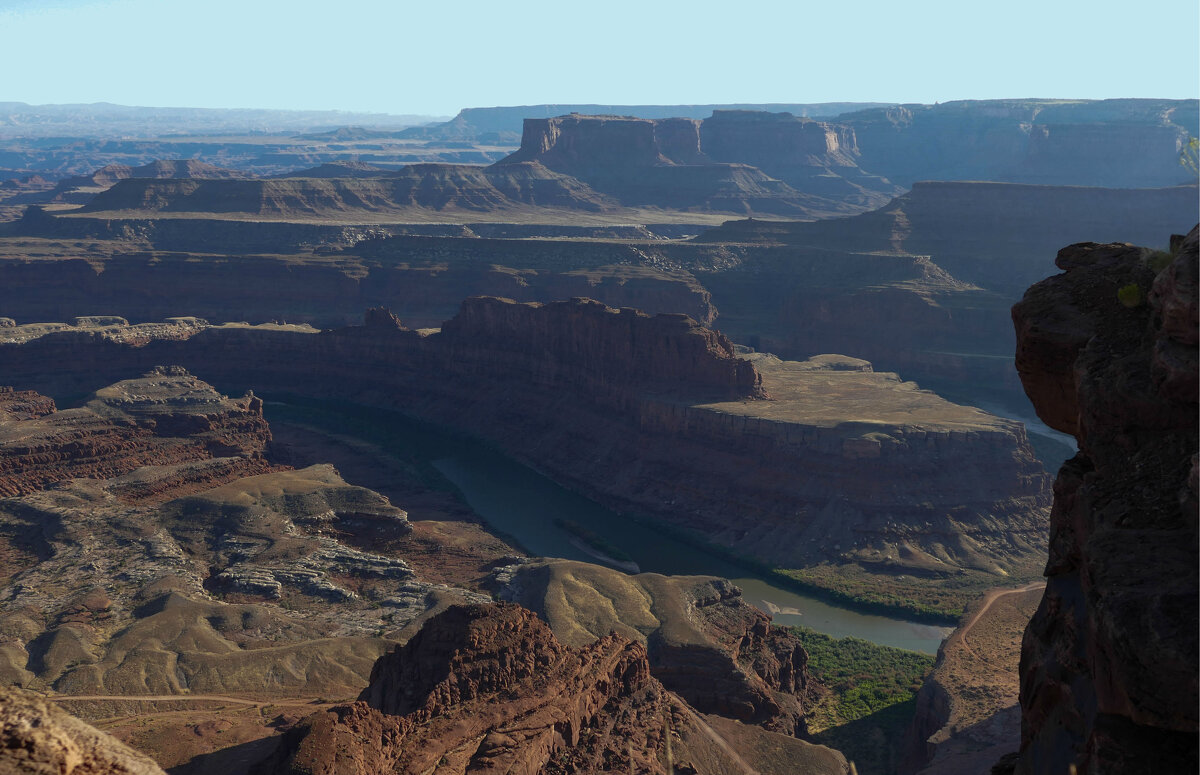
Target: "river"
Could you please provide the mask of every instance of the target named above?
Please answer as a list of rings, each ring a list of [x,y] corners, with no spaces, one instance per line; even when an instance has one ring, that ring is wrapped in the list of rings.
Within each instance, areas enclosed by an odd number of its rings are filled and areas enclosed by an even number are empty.
[[[747,601],[772,615],[777,624],[806,626],[837,638],[852,636],[885,645],[934,655],[951,628],[856,612],[783,588],[722,557],[661,533],[561,486],[541,474],[473,440],[414,421],[398,413],[323,404],[318,407],[268,402],[266,416],[291,417],[338,433],[360,435],[387,453],[410,462],[430,465],[457,487],[470,507],[495,530],[511,537],[533,555],[604,563],[628,571],[630,560],[642,571],[676,575],[709,575],[729,578],[740,587]],[[583,526],[626,557],[606,558],[565,527],[565,522]]]

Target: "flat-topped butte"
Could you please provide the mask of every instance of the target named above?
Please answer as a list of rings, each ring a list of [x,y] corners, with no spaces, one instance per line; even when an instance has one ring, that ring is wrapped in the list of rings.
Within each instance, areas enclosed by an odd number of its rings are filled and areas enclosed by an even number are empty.
[[[904,432],[919,430],[976,431],[1012,431],[1019,424],[976,408],[953,403],[890,372],[875,372],[868,361],[836,354],[817,355],[804,361],[786,361],[764,352],[741,356],[751,362],[762,376],[763,388],[772,399],[768,401],[742,401],[699,404],[700,408],[781,422],[796,422],[811,426],[839,428],[853,422],[853,430],[862,431],[861,426],[891,427]]]

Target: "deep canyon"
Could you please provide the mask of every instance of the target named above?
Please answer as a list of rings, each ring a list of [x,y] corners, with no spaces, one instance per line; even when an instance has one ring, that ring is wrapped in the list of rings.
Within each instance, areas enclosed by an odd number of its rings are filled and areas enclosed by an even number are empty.
[[[93,136],[88,110],[16,112],[26,134],[0,131],[0,727],[0,769],[195,773],[502,772],[849,773],[1055,772],[1192,771],[1197,759],[1196,230],[1197,182],[1178,160],[1199,117],[1195,100],[991,100],[922,105],[535,106],[465,110],[449,122],[415,127],[308,127],[282,136]],[[805,594],[916,631],[934,658],[824,635]],[[537,519],[488,520],[481,492]],[[537,531],[551,532],[568,557],[539,557]],[[465,467],[472,448],[500,462]],[[82,133],[68,143],[45,133],[66,127]]]

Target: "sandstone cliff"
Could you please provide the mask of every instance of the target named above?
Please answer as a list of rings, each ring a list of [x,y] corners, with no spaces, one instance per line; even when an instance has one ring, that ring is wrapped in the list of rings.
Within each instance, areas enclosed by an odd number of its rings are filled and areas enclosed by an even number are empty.
[[[732,222],[699,237],[703,242],[750,241],[857,251],[926,255],[956,278],[1014,298],[1053,269],[1047,257],[1063,244],[1091,235],[1102,239],[1155,245],[1163,240],[1162,235],[1184,228],[1195,213],[1199,196],[1195,184],[1145,190],[970,182],[918,182],[911,190],[878,210],[849,218],[805,224],[776,224],[753,221]]]
[[[1171,238],[1177,254],[1161,272],[1155,255],[1127,244],[1075,244],[1060,251],[1056,262],[1065,272],[1035,285],[1012,311],[1018,337],[1017,365],[1031,399],[1045,423],[1076,436],[1081,451],[1060,470],[1055,485],[1046,593],[1025,634],[1021,663],[1022,743],[1016,773],[1061,772],[1073,765],[1081,772],[1189,772],[1197,767],[1198,564],[1197,559],[1197,229],[1183,239]]]
[[[513,604],[452,608],[430,620],[405,646],[379,659],[358,702],[310,717],[284,739],[277,753],[259,767],[262,773],[461,773],[499,770],[512,773],[626,771],[661,773],[676,771],[755,772],[703,718],[651,677],[644,647],[615,634],[574,650],[561,645],[546,626],[530,612]],[[791,764],[816,773],[845,773],[846,760],[828,749],[777,736],[771,739],[790,754]]]
[[[58,412],[51,400],[30,391],[0,391],[0,497],[29,494],[62,480],[77,478],[109,479],[145,466],[172,466],[209,460],[214,464],[197,466],[189,473],[128,484],[126,496],[141,499],[194,489],[271,470],[262,453],[272,437],[262,415],[262,401],[251,396],[233,401],[180,369],[158,369],[137,380],[128,380],[98,391],[86,407]]]
[[[492,167],[535,161],[551,169],[575,177],[629,205],[638,204],[687,209],[758,212],[807,217],[856,212],[881,204],[900,190],[887,181],[858,169],[853,131],[784,113],[774,114],[751,111],[719,111],[704,121],[680,118],[654,120],[617,116],[566,116],[526,119],[520,150]]]
[[[162,339],[134,348],[102,336],[56,331],[22,345],[0,346],[0,358],[9,373],[68,392],[90,378],[147,361],[179,363],[222,384],[387,406],[485,438],[508,453],[611,505],[649,515],[748,557],[782,568],[859,568],[854,586],[869,592],[876,574],[900,575],[933,591],[947,574],[991,587],[1002,574],[1028,575],[1043,538],[1047,483],[1019,424],[952,404],[855,359],[827,357],[797,364],[759,355],[754,367],[735,355],[726,339],[680,316],[649,317],[582,300],[537,306],[475,298],[439,333],[409,331],[392,324],[321,332],[295,327],[210,327],[185,339]],[[48,358],[95,371],[46,374]],[[933,606],[944,615],[965,601],[947,598]],[[809,583],[837,586],[821,573]]]
[[[861,169],[858,162],[860,154],[854,130],[845,124],[822,122],[781,113],[741,111],[716,111],[701,126],[701,149],[714,161],[744,163],[757,168],[805,193],[863,208],[878,207],[887,197],[903,190],[884,178]]]
[[[515,303],[510,300],[478,297],[465,300],[458,315],[444,324],[437,342],[447,370],[488,378],[520,375],[534,387],[561,390],[584,389],[596,399],[620,396],[619,401],[645,393],[694,397],[709,395],[722,399],[764,398],[760,376],[750,363],[737,357],[732,344],[722,333],[703,327],[683,313],[650,316],[629,307],[617,311],[591,299],[582,298],[545,305]]]
[[[984,180],[1028,183],[1129,188],[1168,186],[1186,181],[1188,176],[1178,165],[1180,145],[1197,127],[1196,100],[1114,99],[1110,100],[961,100],[932,105],[905,105],[868,109],[840,115],[836,122],[850,126],[857,135],[862,167],[907,187],[922,180]]]

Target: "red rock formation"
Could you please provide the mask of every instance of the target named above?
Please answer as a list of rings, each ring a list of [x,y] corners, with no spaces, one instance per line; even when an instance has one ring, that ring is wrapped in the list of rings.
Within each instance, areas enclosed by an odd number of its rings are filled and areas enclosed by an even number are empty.
[[[812,686],[806,675],[807,656],[799,641],[780,628],[771,628],[769,618],[743,598],[740,590],[728,580],[702,577],[672,577],[651,573],[629,574],[607,567],[561,559],[545,558],[499,567],[493,576],[493,591],[500,599],[516,602],[538,613],[565,644],[583,645],[593,642],[600,633],[617,632],[647,646],[652,675],[698,710],[723,715],[788,735],[804,735],[805,701]],[[658,624],[647,627],[647,615]]]
[[[431,619],[409,643],[377,661],[371,683],[356,703],[311,716],[286,737],[274,755],[260,766],[261,773],[307,773],[311,775],[445,772],[576,773],[637,771],[656,774],[671,771],[673,762],[702,771],[748,771],[748,766],[698,715],[651,677],[645,648],[613,633],[579,649],[564,648],[536,616],[518,605],[500,604],[451,608]],[[806,762],[815,773],[844,773],[844,760],[829,756],[819,763]],[[796,741],[788,744],[820,751]]]
[[[628,767],[629,756],[619,729],[634,730],[620,712],[641,718],[643,735],[654,730],[657,713],[668,710],[661,691],[650,677],[644,649],[618,636],[609,636],[588,647],[570,651],[559,645],[547,626],[526,609],[509,604],[451,608],[430,620],[409,643],[375,663],[371,684],[355,704],[311,717],[284,744],[268,772],[344,773],[425,772],[440,763],[460,772],[490,769],[515,773],[536,773],[553,764],[567,771],[585,771],[567,764],[576,747],[606,762]],[[598,747],[592,730],[623,721]],[[639,745],[637,767],[662,771]]]
[[[817,406],[799,399],[814,393],[800,383],[821,364],[779,365],[774,391],[791,390],[794,397],[765,401],[756,368],[733,355],[727,339],[680,316],[647,317],[584,300],[528,306],[495,299],[474,299],[437,335],[375,326],[316,332],[298,329],[210,328],[182,341],[157,341],[138,348],[66,333],[53,333],[25,345],[0,347],[0,364],[6,372],[50,379],[58,390],[79,390],[78,380],[163,362],[178,363],[221,383],[386,406],[481,437],[603,502],[653,515],[759,560],[790,568],[823,562],[863,562],[934,572],[962,567],[985,573],[1022,571],[1043,539],[1047,480],[1017,424],[943,402],[883,374],[839,379],[839,401]],[[89,372],[44,374],[46,362],[81,364]],[[865,410],[873,422],[860,423]]]
[[[647,644],[654,677],[698,710],[718,714],[786,734],[801,736],[806,733],[804,699],[809,687],[807,671],[808,656],[797,637],[780,628],[772,627],[769,617],[741,600],[741,592],[727,582],[719,581],[710,586],[711,596],[694,600],[695,624],[711,641],[706,643],[672,637],[670,633],[660,630],[651,635]]]
[[[709,394],[725,398],[762,398],[761,377],[751,364],[737,357],[731,342],[719,332],[701,326],[684,314],[647,315],[631,308],[616,311],[588,298],[547,304],[518,304],[505,299],[478,297],[465,300],[458,316],[444,324],[439,342],[447,369],[476,374],[487,373],[499,378],[520,375],[537,387],[565,389],[579,386],[600,397],[609,394],[628,398],[647,391],[696,396]]]
[[[9,420],[27,420],[34,419],[54,413],[57,409],[54,400],[48,397],[41,395],[34,391],[17,391],[8,386],[0,386],[0,417]]]
[[[271,468],[262,455],[271,436],[262,414],[262,401],[252,395],[229,400],[181,368],[154,370],[140,379],[124,381],[99,391],[85,407],[54,412],[54,401],[30,391],[0,391],[0,497],[24,495],[71,478],[110,479],[143,466],[174,466],[218,459],[216,464],[172,471],[156,477],[113,485],[121,494],[135,500],[181,494],[202,485],[211,486],[231,478],[262,473]]]
[[[402,647],[378,661],[373,668],[370,684],[358,699],[388,715],[402,716],[423,710],[428,717],[448,708],[497,692],[546,673],[568,653],[533,613],[516,605],[502,605],[493,612],[481,607],[469,608],[455,607],[433,620]],[[639,683],[644,683],[649,674],[641,677]]]
[[[1025,635],[1021,662],[1023,733],[1017,773],[1064,772],[1071,763],[1081,772],[1192,772],[1197,768],[1198,646],[1197,456],[1197,229],[1192,229],[1171,265],[1156,274],[1153,254],[1124,244],[1077,244],[1060,251],[1057,262],[1066,272],[1035,285],[1012,311],[1018,338],[1017,365],[1030,397],[1045,422],[1077,437],[1081,452],[1061,468],[1055,486],[1046,594]]]
[[[502,169],[510,165],[533,162],[581,180],[625,203],[687,209],[786,214],[804,216],[854,213],[884,203],[901,189],[857,167],[853,130],[779,113],[752,111],[718,111],[702,122],[681,118],[652,120],[621,116],[566,116],[525,119],[521,149],[488,169]]]

